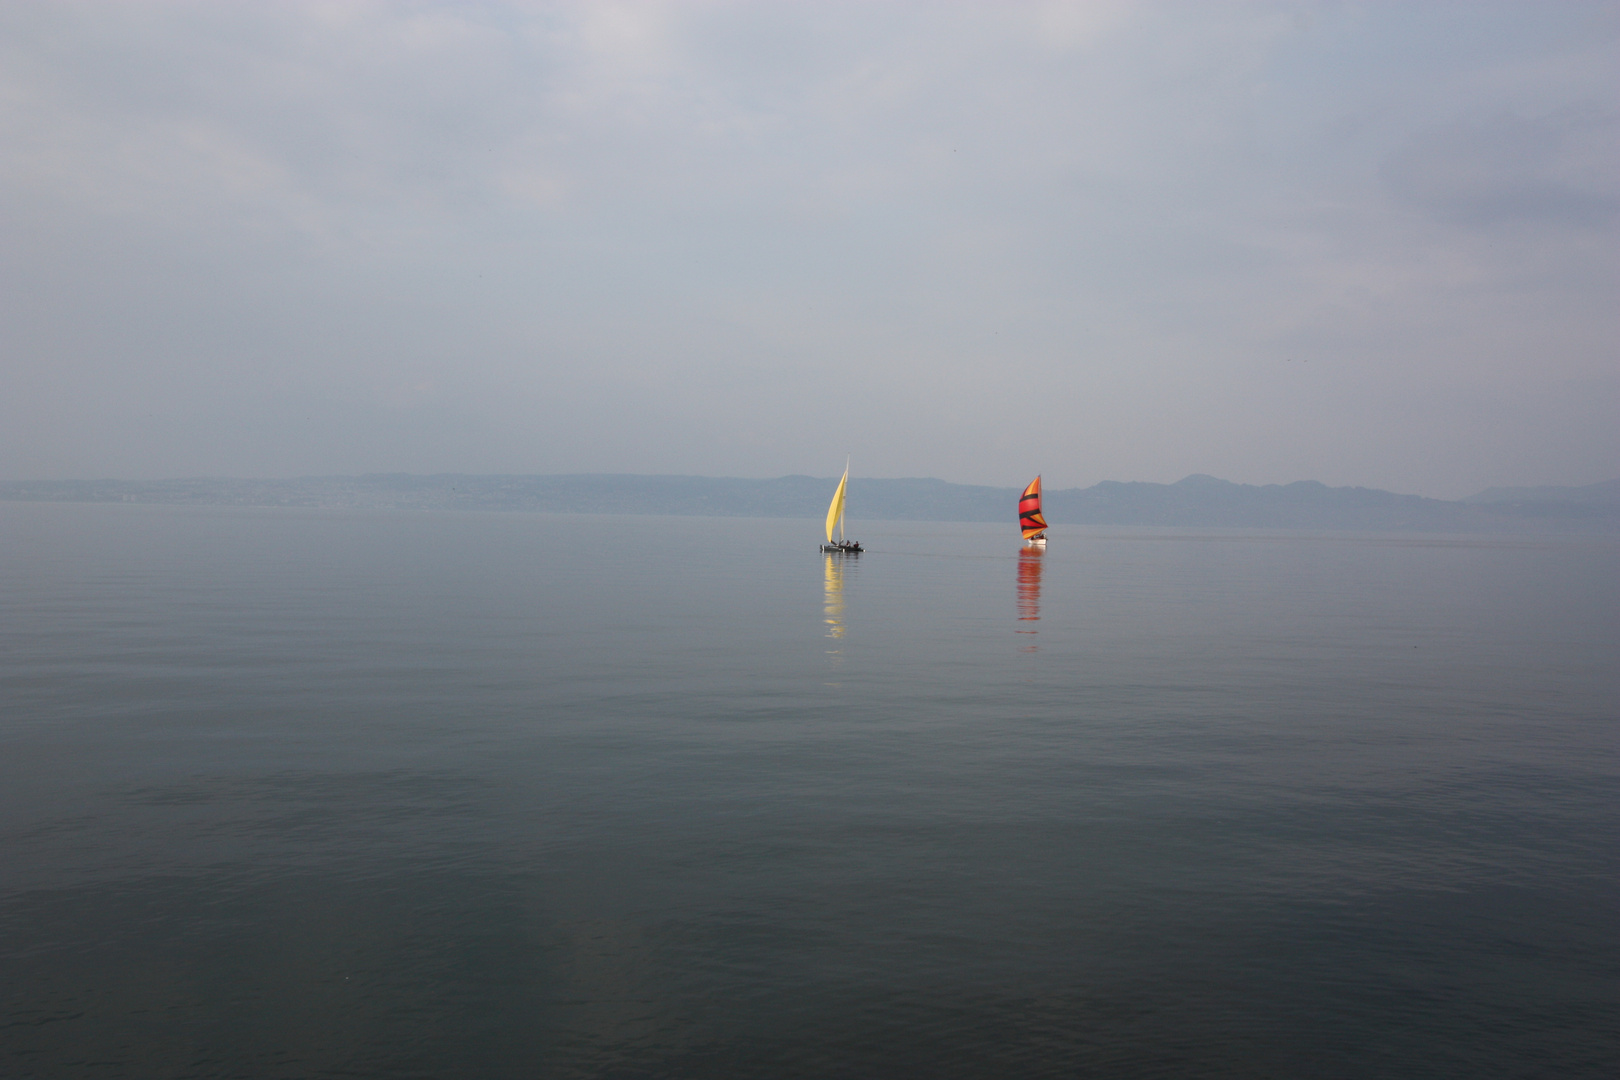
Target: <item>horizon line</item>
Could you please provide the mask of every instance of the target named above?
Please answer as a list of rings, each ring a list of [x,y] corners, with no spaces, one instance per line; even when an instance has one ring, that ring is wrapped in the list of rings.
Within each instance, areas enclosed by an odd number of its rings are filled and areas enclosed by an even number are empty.
[[[110,476],[17,480],[0,480],[0,487],[31,485],[111,483],[124,484],[159,484],[200,482],[281,483],[392,478],[439,479],[546,479],[599,478],[730,481],[749,483],[763,483],[799,479],[833,483],[839,476],[820,477],[802,472],[765,477],[722,476],[690,473],[584,472],[541,473],[537,472],[440,472],[375,471],[354,473],[307,473],[289,476],[208,475],[204,474],[137,479]],[[1284,482],[1256,483],[1229,480],[1206,473],[1192,472],[1174,481],[1119,480],[1101,479],[1089,485],[1050,488],[1050,492],[1083,491],[1105,484],[1137,484],[1170,488],[1190,481],[1203,480],[1240,487],[1279,488],[1304,484],[1320,486],[1333,490],[1362,490],[1411,495],[1416,493],[1395,492],[1362,484],[1331,484],[1310,478]],[[1425,495],[1415,497],[1453,503],[1488,491],[1544,488],[1574,490],[1615,482],[1618,477],[1585,484],[1492,484],[1461,498],[1447,499]],[[953,481],[931,476],[851,476],[851,482],[929,482],[958,487],[1004,490],[1001,485]],[[1020,490],[1020,484],[1010,483],[1005,490]]]

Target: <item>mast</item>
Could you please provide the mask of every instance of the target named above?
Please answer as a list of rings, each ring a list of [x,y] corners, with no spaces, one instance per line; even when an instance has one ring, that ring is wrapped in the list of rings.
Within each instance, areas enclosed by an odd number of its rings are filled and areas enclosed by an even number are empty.
[[[841,544],[845,541],[844,522],[845,515],[841,506],[839,521],[839,540]],[[846,458],[846,468],[844,476],[845,483],[847,481],[850,464],[850,457],[847,453]]]

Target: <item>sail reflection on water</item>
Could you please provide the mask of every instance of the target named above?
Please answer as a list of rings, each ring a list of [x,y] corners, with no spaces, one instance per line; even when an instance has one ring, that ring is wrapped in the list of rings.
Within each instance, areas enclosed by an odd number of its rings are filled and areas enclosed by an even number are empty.
[[[1044,547],[1024,547],[1019,552],[1016,589],[1018,620],[1021,624],[1031,624],[1040,620],[1041,583],[1045,551]],[[1038,632],[1034,626],[1021,626],[1015,632],[1025,634],[1034,634]],[[1033,645],[1025,647],[1033,650]]]
[[[844,635],[844,576],[846,568],[846,560],[842,554],[829,554],[824,556],[824,605],[825,621],[829,629],[826,636],[840,640]]]

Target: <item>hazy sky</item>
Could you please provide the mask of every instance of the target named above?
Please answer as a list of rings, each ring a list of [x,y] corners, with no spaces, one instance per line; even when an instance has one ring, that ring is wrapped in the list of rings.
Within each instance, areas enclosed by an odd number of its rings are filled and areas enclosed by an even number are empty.
[[[1620,3],[589,3],[40,3],[0,2],[0,479],[403,472],[836,474],[850,452],[858,473],[1020,486],[1039,471],[1051,487],[1212,474],[1251,484],[1316,479],[1453,498],[1492,484],[1588,483],[1620,474]]]

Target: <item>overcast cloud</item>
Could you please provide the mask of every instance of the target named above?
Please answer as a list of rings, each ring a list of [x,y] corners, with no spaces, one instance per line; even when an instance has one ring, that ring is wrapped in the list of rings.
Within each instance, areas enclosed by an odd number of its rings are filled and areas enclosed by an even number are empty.
[[[369,472],[835,474],[849,452],[860,474],[1014,485],[1041,471],[1051,487],[1212,474],[1253,484],[1311,479],[1454,497],[1494,484],[1587,483],[1620,475],[1620,4],[931,4],[0,3],[0,7],[0,479],[365,473]]]

